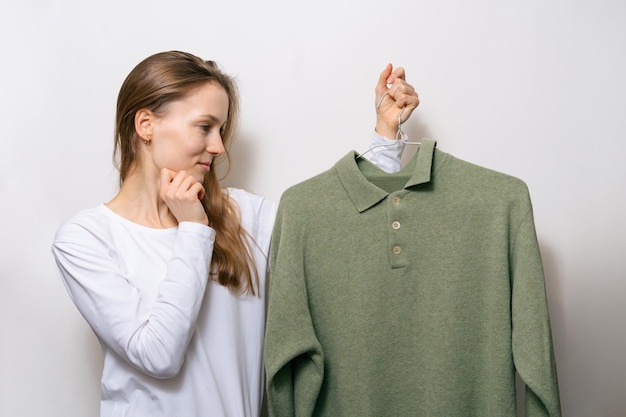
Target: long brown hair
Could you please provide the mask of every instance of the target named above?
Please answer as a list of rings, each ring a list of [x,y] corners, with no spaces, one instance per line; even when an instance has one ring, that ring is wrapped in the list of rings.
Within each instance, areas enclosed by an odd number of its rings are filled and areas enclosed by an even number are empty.
[[[230,166],[231,159],[229,149],[237,126],[239,109],[238,91],[233,79],[221,71],[214,62],[205,60],[188,53],[177,51],[169,51],[155,54],[143,60],[128,75],[121,87],[118,96],[116,114],[114,156],[114,162],[119,172],[120,186],[131,170],[135,167],[140,139],[135,129],[134,121],[136,112],[141,109],[148,109],[157,115],[164,112],[168,104],[183,98],[195,88],[208,82],[216,83],[226,90],[229,101],[227,121],[223,128],[222,137],[226,157]],[[251,239],[242,227],[236,204],[220,186],[215,170],[210,169],[205,176],[203,185],[206,191],[202,203],[209,219],[209,224],[216,232],[211,270],[212,276],[221,284],[237,292],[250,292],[255,295],[258,287],[258,277],[254,260],[251,253]]]

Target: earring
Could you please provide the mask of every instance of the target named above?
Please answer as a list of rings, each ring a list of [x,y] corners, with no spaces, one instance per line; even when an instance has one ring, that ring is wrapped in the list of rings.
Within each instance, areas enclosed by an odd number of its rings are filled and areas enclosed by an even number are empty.
[[[145,145],[148,146],[151,142],[151,137],[148,138],[143,140]]]

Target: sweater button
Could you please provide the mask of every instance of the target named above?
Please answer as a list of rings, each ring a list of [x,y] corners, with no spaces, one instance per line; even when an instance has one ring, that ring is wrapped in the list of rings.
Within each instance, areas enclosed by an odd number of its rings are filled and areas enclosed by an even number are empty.
[[[395,246],[394,246],[392,250],[395,255],[399,255],[401,252],[401,247],[397,245]]]
[[[400,203],[400,197],[396,196],[395,195],[392,199],[392,203],[397,205],[398,204]]]
[[[394,221],[392,224],[392,228],[396,230],[400,229],[400,223],[398,221]]]

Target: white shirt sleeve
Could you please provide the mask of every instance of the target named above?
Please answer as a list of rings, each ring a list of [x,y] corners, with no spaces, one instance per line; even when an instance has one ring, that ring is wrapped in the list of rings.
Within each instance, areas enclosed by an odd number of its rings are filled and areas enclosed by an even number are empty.
[[[405,146],[404,141],[393,139],[388,139],[379,135],[376,131],[374,131],[372,140],[367,152],[362,155],[387,173],[394,173],[400,171],[401,167],[401,156]]]
[[[183,222],[179,224],[172,251],[168,261],[165,277],[153,277],[161,281],[154,303],[147,307],[140,291],[131,284],[117,261],[118,249],[116,242],[106,234],[84,224],[69,222],[58,231],[53,246],[53,252],[64,283],[73,301],[101,341],[141,372],[156,378],[169,378],[178,374],[183,363],[188,344],[196,328],[196,323],[207,283],[212,255],[215,232],[212,228],[196,223]]]

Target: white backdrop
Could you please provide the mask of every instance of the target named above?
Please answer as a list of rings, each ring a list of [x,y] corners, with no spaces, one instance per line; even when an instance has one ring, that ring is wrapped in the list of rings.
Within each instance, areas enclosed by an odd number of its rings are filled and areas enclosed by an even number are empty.
[[[277,201],[287,187],[326,169],[350,149],[365,150],[374,124],[374,83],[387,62],[406,67],[407,79],[418,89],[422,104],[404,127],[412,139],[427,136],[437,140],[439,148],[457,157],[522,178],[529,185],[544,263],[564,415],[570,417],[626,417],[626,144],[626,3],[619,0],[431,0],[318,0],[302,4],[286,0],[208,2],[179,0],[85,2],[77,0],[0,0],[0,262],[0,417],[97,416],[101,359],[98,343],[70,301],[60,281],[49,248],[57,225],[78,211],[108,200],[114,195],[117,178],[111,163],[114,109],[117,92],[126,74],[143,58],[159,50],[182,49],[215,61],[238,79],[243,101],[242,127],[234,149],[236,166],[226,183],[243,187]]]

